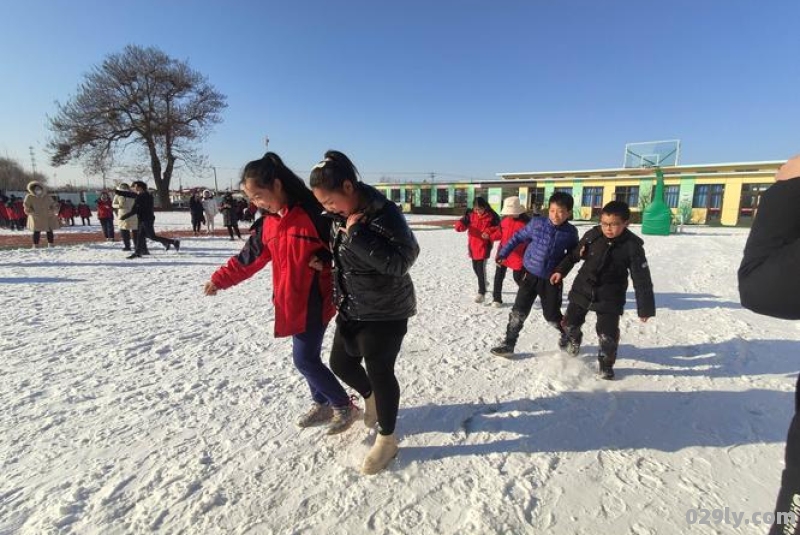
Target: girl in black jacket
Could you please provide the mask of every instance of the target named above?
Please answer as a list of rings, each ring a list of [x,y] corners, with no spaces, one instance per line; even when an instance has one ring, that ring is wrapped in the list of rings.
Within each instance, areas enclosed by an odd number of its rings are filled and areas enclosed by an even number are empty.
[[[759,208],[744,250],[744,256],[738,272],[740,299],[743,306],[757,313],[784,319],[800,320],[800,258],[800,215],[797,208],[800,204],[800,156],[796,156],[781,167],[776,175],[776,182],[761,196]],[[777,501],[775,518],[786,518],[776,513],[792,513],[800,516],[800,474],[800,377],[796,383],[795,400],[795,414],[790,425],[786,444],[785,467],[782,476],[782,482]],[[797,533],[798,522],[778,525],[777,520],[770,530],[770,535]]]
[[[338,310],[337,323],[330,358],[330,365],[335,374],[365,398],[364,422],[369,427],[379,424],[378,435],[362,466],[362,473],[373,474],[383,469],[397,453],[398,447],[394,433],[399,404],[400,390],[394,371],[395,361],[407,330],[408,318],[416,314],[416,302],[413,284],[408,272],[419,254],[419,247],[402,214],[394,203],[373,188],[359,181],[357,169],[347,156],[337,151],[327,151],[324,158],[311,172],[310,183],[314,194],[333,221],[331,235],[335,303]],[[367,369],[361,366],[362,358]]]

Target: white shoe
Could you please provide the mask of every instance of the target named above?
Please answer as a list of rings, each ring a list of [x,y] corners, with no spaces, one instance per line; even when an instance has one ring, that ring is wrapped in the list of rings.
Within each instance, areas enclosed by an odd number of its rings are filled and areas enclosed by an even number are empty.
[[[365,407],[364,412],[364,423],[367,428],[374,428],[378,421],[378,418],[376,405],[374,391],[370,396],[364,399],[364,403]]]
[[[474,300],[475,303],[483,303],[485,299],[485,298],[484,294],[477,294],[477,295]]]
[[[394,434],[390,435],[382,435],[378,434],[375,443],[368,453],[364,460],[361,470],[362,474],[369,475],[376,474],[385,468],[388,464],[397,454],[399,448]]]
[[[497,308],[501,308],[502,306],[502,302],[498,301],[493,301],[491,304],[492,307]]]

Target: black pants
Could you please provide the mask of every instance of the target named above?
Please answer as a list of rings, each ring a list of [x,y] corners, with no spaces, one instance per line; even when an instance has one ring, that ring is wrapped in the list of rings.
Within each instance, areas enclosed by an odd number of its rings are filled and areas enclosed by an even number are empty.
[[[505,342],[512,347],[515,346],[525,321],[529,315],[537,296],[540,300],[544,317],[548,323],[560,332],[563,331],[561,321],[563,317],[561,312],[562,298],[562,284],[554,285],[550,283],[549,279],[536,276],[523,269],[522,274],[514,304],[509,315]]]
[[[407,329],[407,319],[388,321],[348,321],[337,318],[330,358],[331,369],[339,378],[365,398],[374,395],[377,409],[380,435],[389,435],[394,433],[399,406],[400,390],[394,371],[394,365]],[[366,367],[366,371],[361,365],[362,359]]]
[[[619,327],[620,315],[616,313],[603,313],[597,312],[596,331],[598,336],[600,348],[600,355],[608,366],[615,363],[620,334]],[[574,303],[570,303],[567,308],[566,314],[564,319],[565,329],[570,340],[579,344],[582,339],[582,333],[580,328],[584,323],[588,310]]]
[[[495,271],[493,287],[493,301],[498,302],[502,302],[502,289],[508,268],[505,266],[497,265]],[[514,280],[518,286],[521,282],[525,272],[525,270],[512,270]]]
[[[33,244],[38,245],[40,241],[41,231],[33,231]],[[52,230],[48,230],[46,233],[46,239],[49,244],[53,244],[54,240],[54,235]]]
[[[84,217],[82,216],[81,218],[83,227],[84,226],[89,226],[90,224],[90,218],[88,217]]]
[[[104,237],[108,239],[114,239],[114,233],[113,218],[104,218],[99,220],[103,231]]]
[[[800,522],[800,505],[793,505],[793,503],[800,503],[800,374],[796,383],[795,400],[795,414],[791,422],[787,437],[785,455],[785,468],[782,474],[781,486],[775,507],[776,519],[768,535],[792,535],[800,532],[796,525],[790,524],[778,524],[777,514],[792,512],[796,513],[796,517]]]
[[[478,293],[483,296],[486,292],[486,260],[472,260],[473,269],[478,279]]]
[[[132,231],[125,229],[120,229],[121,238],[122,238],[125,250],[131,250],[131,232],[133,233],[133,242],[135,247],[138,236],[138,231],[134,230]]]
[[[241,234],[238,225],[229,225],[225,226],[227,227],[230,237],[232,241],[234,236],[234,230],[237,236],[237,237],[241,238]]]
[[[200,232],[201,226],[203,222],[203,220],[202,216],[192,216],[191,220],[192,222],[192,226],[193,232],[198,233]]]
[[[154,231],[153,222],[149,221],[142,221],[140,218],[138,226],[138,234],[136,238],[136,248],[135,250],[136,254],[147,254],[147,248],[146,241],[148,238],[160,243],[166,247],[169,244],[174,245],[174,240],[169,239],[157,236]]]

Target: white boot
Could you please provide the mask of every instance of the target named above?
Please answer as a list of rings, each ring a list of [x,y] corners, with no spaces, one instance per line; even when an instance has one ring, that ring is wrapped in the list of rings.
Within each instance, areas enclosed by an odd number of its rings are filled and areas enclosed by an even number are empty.
[[[364,460],[361,470],[362,474],[369,475],[375,474],[384,469],[388,464],[396,455],[398,451],[398,446],[394,434],[390,435],[382,435],[378,434],[375,443],[368,453]]]
[[[374,428],[378,421],[377,411],[374,392],[370,394],[370,396],[364,399],[364,425],[368,428]]]

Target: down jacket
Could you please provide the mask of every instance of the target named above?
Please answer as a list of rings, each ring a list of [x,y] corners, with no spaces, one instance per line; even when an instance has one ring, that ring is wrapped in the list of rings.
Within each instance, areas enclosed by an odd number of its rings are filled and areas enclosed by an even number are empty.
[[[600,226],[595,226],[584,234],[577,246],[567,255],[554,271],[566,276],[574,265],[582,259],[584,262],[574,280],[569,295],[569,301],[587,309],[602,313],[613,313],[622,314],[625,306],[629,272],[632,279],[636,297],[638,317],[647,318],[655,316],[655,305],[651,277],[643,246],[643,240],[626,229],[616,238],[610,239],[603,234]]]
[[[741,304],[756,313],[784,319],[800,319],[800,269],[800,218],[797,214],[797,208],[800,201],[800,177],[776,182],[762,194],[757,214],[747,240],[742,261],[738,271],[739,289]]]
[[[467,210],[464,216],[454,225],[457,232],[468,232],[468,250],[470,258],[474,260],[484,260],[490,258],[493,244],[491,235],[500,224],[499,216],[494,211],[486,210],[481,216],[473,210]],[[483,238],[483,234],[489,235],[488,239]]]
[[[523,259],[526,248],[526,244],[520,244],[504,257],[501,257],[500,251],[511,239],[514,235],[528,224],[529,220],[527,214],[522,214],[518,217],[508,216],[502,218],[499,226],[492,229],[491,235],[492,241],[499,241],[499,246],[497,255],[497,259],[502,265],[515,271],[523,270]]]
[[[406,319],[416,314],[416,301],[414,288],[409,272],[419,253],[419,246],[404,217],[396,205],[371,186],[358,182],[356,188],[361,200],[359,211],[364,214],[362,220],[352,226],[349,232],[345,229],[346,220],[338,215],[326,213],[333,221],[331,233],[331,249],[333,253],[334,299],[341,318],[345,320],[366,321],[382,321]]]
[[[276,337],[285,337],[306,332],[309,303],[322,304],[322,324],[327,324],[335,314],[332,298],[331,258],[327,241],[329,228],[315,207],[305,207],[299,204],[292,206],[283,217],[273,214],[260,218],[254,223],[251,236],[239,254],[233,257],[212,275],[211,280],[218,289],[226,289],[251,277],[272,261],[273,302],[275,309],[274,333]],[[308,265],[315,256],[323,261],[323,269],[320,273]],[[318,292],[319,296],[311,296],[312,291]]]
[[[28,193],[25,197],[23,203],[24,213],[28,216],[27,223],[28,230],[42,232],[50,231],[60,228],[60,223],[58,217],[59,207],[59,203],[48,194],[47,190],[43,184],[37,181],[31,181],[27,187]],[[33,193],[34,188],[38,186],[42,188],[42,193],[38,196]]]
[[[522,230],[515,233],[509,241],[501,249],[498,254],[499,260],[507,257],[521,244],[527,244],[524,254],[523,265],[528,272],[541,278],[549,278],[555,268],[578,243],[578,237],[577,230],[571,223],[565,222],[558,226],[554,225],[547,216],[534,217]]]
[[[132,210],[134,203],[134,199],[122,195],[116,194],[112,201],[112,207],[115,211],[117,223],[120,230],[136,230],[138,227],[138,217],[135,215],[123,220],[121,218]],[[126,192],[130,190],[122,190]]]

